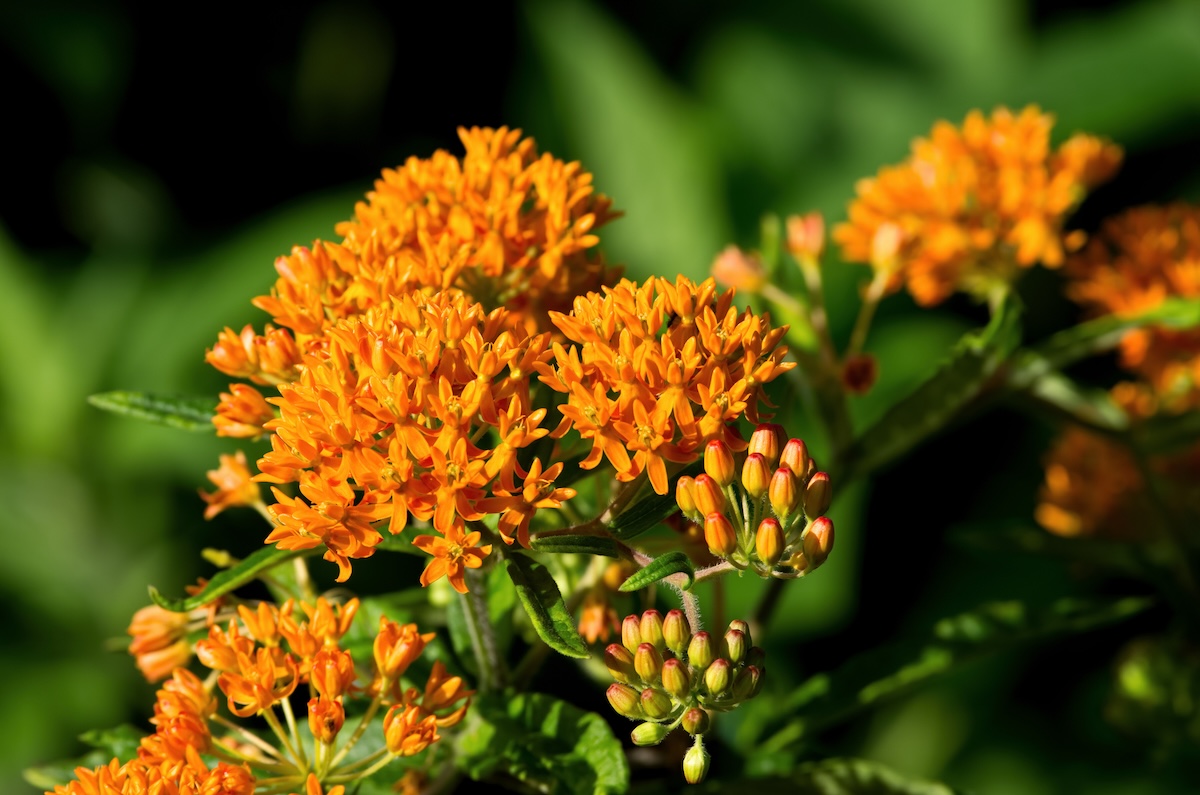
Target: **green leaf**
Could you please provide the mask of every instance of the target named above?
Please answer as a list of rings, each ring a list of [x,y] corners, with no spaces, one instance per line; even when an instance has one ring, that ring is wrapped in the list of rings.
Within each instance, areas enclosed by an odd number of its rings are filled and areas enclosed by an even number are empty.
[[[276,566],[306,554],[312,554],[315,550],[281,550],[274,547],[264,547],[251,554],[234,566],[221,571],[212,577],[200,593],[175,600],[166,599],[153,585],[149,587],[150,596],[154,603],[165,609],[175,612],[185,612],[205,604],[251,581]]]
[[[513,552],[505,558],[506,570],[516,589],[517,597],[528,614],[537,633],[552,649],[566,656],[583,659],[589,656],[587,646],[577,631],[574,619],[567,607],[554,579],[544,565],[519,552]]]
[[[212,421],[217,402],[209,397],[176,397],[155,395],[142,392],[114,391],[89,396],[87,401],[98,408],[137,419],[195,432],[214,432]]]
[[[955,791],[940,783],[913,781],[874,761],[839,758],[801,764],[790,779],[794,789],[790,790],[798,795],[954,795]]]
[[[455,741],[455,759],[460,769],[475,780],[489,779],[501,782],[506,778],[513,779],[536,791],[571,793],[575,795],[615,795],[626,792],[629,782],[629,767],[622,747],[603,718],[545,694],[507,691],[478,695]]]
[[[64,785],[75,778],[74,770],[79,767],[91,769],[108,764],[114,757],[124,762],[136,756],[139,743],[147,733],[127,723],[114,728],[101,730],[91,730],[80,735],[79,739],[94,749],[82,756],[25,769],[22,775],[30,785],[43,790],[52,790],[55,786]]]
[[[616,542],[611,538],[600,536],[578,535],[556,535],[537,537],[532,540],[531,545],[534,551],[559,554],[571,553],[597,555],[615,558],[620,556]]]
[[[933,434],[943,429],[986,394],[993,377],[1020,342],[1020,305],[1015,296],[1009,294],[995,311],[986,328],[963,335],[950,357],[934,375],[886,411],[880,419],[862,433],[852,446],[849,461],[854,475],[866,474],[899,457]]]
[[[664,495],[653,494],[624,509],[605,526],[609,534],[621,541],[631,540],[661,523],[669,516],[679,510],[674,495],[673,489],[668,489],[668,493]],[[674,480],[685,475],[694,476],[702,471],[702,461],[697,461],[682,470]]]
[[[762,749],[765,753],[783,750],[882,701],[894,697],[980,657],[1043,638],[1086,631],[1143,612],[1155,603],[1151,598],[1129,597],[1116,600],[1063,599],[1039,610],[1017,601],[987,603],[975,610],[938,621],[925,645],[882,648],[854,659],[836,671],[814,675],[786,696],[778,699],[741,725],[736,743],[743,749]],[[761,740],[762,731],[774,720],[786,720],[786,724],[766,741]]]
[[[1112,434],[1127,431],[1130,425],[1130,417],[1112,398],[1107,390],[1084,386],[1058,372],[1048,372],[1031,384],[1025,394],[1036,408],[1044,409],[1102,433]]]
[[[694,569],[686,554],[680,551],[672,551],[658,557],[632,575],[618,589],[623,592],[635,591],[648,586],[666,577],[681,573],[685,575],[686,581],[683,590],[689,590],[694,580]]]

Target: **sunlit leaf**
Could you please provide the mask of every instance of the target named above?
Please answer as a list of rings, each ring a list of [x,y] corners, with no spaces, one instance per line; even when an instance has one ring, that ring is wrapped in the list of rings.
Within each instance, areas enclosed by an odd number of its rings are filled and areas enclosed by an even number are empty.
[[[648,586],[671,575],[680,574],[685,575],[686,583],[683,587],[684,591],[690,588],[694,578],[694,569],[692,563],[682,551],[672,551],[658,557],[632,575],[618,589],[623,592],[635,591]]]
[[[172,600],[162,596],[158,589],[153,586],[149,588],[150,596],[154,603],[165,609],[176,612],[185,612],[205,604],[251,581],[268,572],[274,567],[306,554],[312,554],[314,550],[281,550],[272,546],[259,549],[232,567],[221,571],[214,575],[199,593],[179,599]]]
[[[88,396],[88,401],[98,408],[137,419],[190,431],[205,432],[214,432],[212,421],[217,401],[204,397],[172,397],[125,391],[115,391]]]
[[[566,605],[554,579],[544,565],[519,552],[514,552],[505,558],[506,570],[516,589],[517,597],[528,614],[537,633],[548,646],[563,655],[582,659],[590,656],[587,647],[577,630],[575,621]]]
[[[620,556],[616,542],[612,538],[600,536],[576,535],[538,536],[531,541],[532,549],[539,552],[562,554],[569,553],[596,555],[615,558]]]

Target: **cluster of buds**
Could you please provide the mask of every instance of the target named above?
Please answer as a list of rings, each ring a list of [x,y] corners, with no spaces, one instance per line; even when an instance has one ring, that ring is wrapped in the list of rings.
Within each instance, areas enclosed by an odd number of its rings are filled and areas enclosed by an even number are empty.
[[[825,562],[834,542],[834,524],[824,515],[832,499],[830,475],[819,470],[802,439],[788,437],[778,424],[760,424],[752,435],[740,467],[731,448],[722,440],[710,440],[704,449],[704,472],[694,478],[684,476],[677,481],[676,500],[685,518],[702,526],[708,549],[740,570],[751,568],[763,577],[793,578],[805,575]]]
[[[622,624],[622,642],[609,645],[605,651],[605,663],[616,682],[607,689],[607,697],[615,712],[641,722],[632,732],[632,741],[639,746],[657,745],[679,725],[696,739],[684,760],[684,775],[691,784],[700,782],[708,770],[709,758],[701,736],[709,730],[712,713],[729,711],[760,693],[765,673],[763,649],[752,646],[748,624],[734,620],[722,638],[716,639],[705,631],[692,633],[683,612],[671,609],[664,618],[657,610],[646,610],[641,616],[627,615]]]

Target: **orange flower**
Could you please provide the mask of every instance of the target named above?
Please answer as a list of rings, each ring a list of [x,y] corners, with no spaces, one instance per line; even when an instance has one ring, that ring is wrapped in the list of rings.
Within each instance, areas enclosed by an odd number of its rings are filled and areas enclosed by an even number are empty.
[[[833,229],[845,261],[870,263],[892,292],[904,283],[919,305],[936,305],[958,289],[985,296],[995,284],[1011,281],[1019,269],[1038,263],[1057,268],[1067,250],[1082,243],[1080,235],[1063,235],[1063,221],[1088,190],[1112,176],[1122,158],[1120,148],[1093,137],[1078,134],[1054,151],[1048,141],[1054,118],[1029,105],[1017,115],[1000,107],[988,118],[973,110],[959,127],[938,121],[929,138],[915,139],[909,159],[857,184],[857,197],[849,206],[849,220]],[[879,238],[899,235],[894,245],[881,245]]]
[[[292,795],[345,795],[345,785],[337,785],[328,790],[323,789],[322,785],[315,774],[310,773],[306,780],[304,793],[292,793]]]
[[[344,707],[339,699],[322,697],[311,698],[308,704],[308,716],[310,729],[314,737],[322,743],[331,744],[344,725],[345,717]]]
[[[261,392],[247,384],[235,384],[230,385],[230,393],[220,393],[220,401],[212,421],[218,436],[241,438],[258,438],[267,432],[263,426],[276,417],[275,411],[267,402]]]
[[[200,495],[208,505],[204,514],[205,519],[211,519],[227,508],[243,506],[252,506],[262,502],[259,486],[251,478],[245,454],[239,450],[233,455],[219,455],[220,467],[207,473],[207,477],[218,489],[212,493],[201,491]]]
[[[424,750],[430,745],[439,740],[437,718],[418,706],[410,706],[396,705],[391,708],[385,716],[383,725],[387,749],[396,756],[412,756]]]
[[[588,643],[607,640],[612,632],[619,632],[619,619],[616,611],[609,599],[604,586],[599,586],[588,591],[585,597],[581,611],[579,625],[579,631]]]
[[[245,378],[262,385],[283,383],[291,380],[295,377],[300,358],[294,339],[286,329],[280,329],[267,324],[264,335],[256,335],[252,326],[246,325],[239,334],[228,327],[219,335],[217,344],[206,353],[206,361],[222,372],[234,377]]]
[[[515,539],[522,547],[529,548],[530,520],[539,508],[559,508],[563,502],[577,495],[576,489],[555,487],[555,481],[562,471],[564,465],[559,461],[543,473],[541,459],[535,458],[520,490],[513,493],[502,490],[496,492],[498,496],[482,502],[479,507],[489,513],[503,510],[497,528],[506,544],[512,544]]]
[[[448,578],[452,586],[460,593],[466,593],[465,572],[466,568],[480,568],[483,560],[491,551],[491,544],[475,547],[482,535],[478,532],[464,534],[461,525],[453,524],[446,529],[444,536],[419,535],[413,541],[413,546],[435,557],[427,565],[420,578],[421,585],[426,586],[444,576]]]
[[[433,714],[449,709],[453,711],[437,718],[437,725],[442,728],[448,728],[460,722],[469,706],[469,698],[475,692],[466,689],[462,678],[457,676],[448,676],[442,661],[436,659],[426,683],[424,692],[420,699],[420,707]],[[455,707],[458,701],[467,701],[459,707]],[[406,703],[412,704],[414,699],[406,699]],[[409,692],[415,694],[415,689]]]
[[[139,669],[149,682],[157,682],[167,677],[174,669],[186,664],[192,653],[192,648],[186,637],[189,618],[187,614],[168,611],[153,604],[139,609],[134,615],[127,632],[132,638],[128,651],[134,656]]]
[[[286,654],[277,659],[268,649],[258,648],[254,657],[244,656],[239,658],[239,673],[223,673],[218,679],[218,686],[226,694],[229,711],[240,717],[248,717],[269,709],[280,700],[287,697],[294,691],[300,680],[300,671],[293,657]]]
[[[420,656],[426,644],[435,637],[434,633],[420,634],[416,624],[399,625],[383,616],[380,620],[380,627],[373,644],[375,662],[379,676],[388,681],[395,681],[399,679],[415,659]]]
[[[1038,523],[1051,532],[1063,536],[1100,536],[1114,538],[1136,538],[1144,529],[1144,522],[1138,521],[1138,497],[1143,487],[1142,478],[1129,452],[1119,444],[1077,427],[1070,427],[1056,440],[1045,460],[1045,477],[1035,514]]]
[[[310,682],[319,695],[331,699],[339,697],[350,690],[356,677],[354,662],[349,652],[325,648],[314,655],[309,675]]]

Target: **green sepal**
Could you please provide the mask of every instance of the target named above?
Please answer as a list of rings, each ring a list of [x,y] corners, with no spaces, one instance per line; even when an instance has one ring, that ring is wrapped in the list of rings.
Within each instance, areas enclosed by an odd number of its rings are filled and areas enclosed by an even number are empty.
[[[614,558],[621,556],[617,544],[612,538],[601,536],[579,535],[558,535],[533,538],[531,542],[533,551],[558,554],[574,553],[596,555]]]
[[[219,572],[210,579],[202,591],[197,594],[174,600],[163,597],[156,587],[150,585],[149,590],[150,597],[154,603],[163,608],[175,612],[185,612],[201,606],[253,580],[278,565],[307,554],[312,554],[315,550],[281,550],[275,547],[264,547],[251,554],[232,567]]]
[[[689,590],[694,580],[694,568],[689,558],[682,551],[672,551],[658,557],[629,577],[618,589],[623,592],[635,591],[648,586],[662,579],[675,574],[685,574],[686,582],[682,590]]]
[[[548,646],[565,656],[584,659],[589,656],[587,645],[577,631],[573,617],[567,608],[557,584],[546,567],[521,552],[512,552],[505,557],[506,570],[516,588],[517,597],[528,614],[536,632]]]
[[[195,432],[216,432],[212,422],[217,403],[210,397],[180,397],[156,395],[148,393],[125,391],[114,391],[92,395],[87,398],[92,405],[104,410],[145,421]]]

